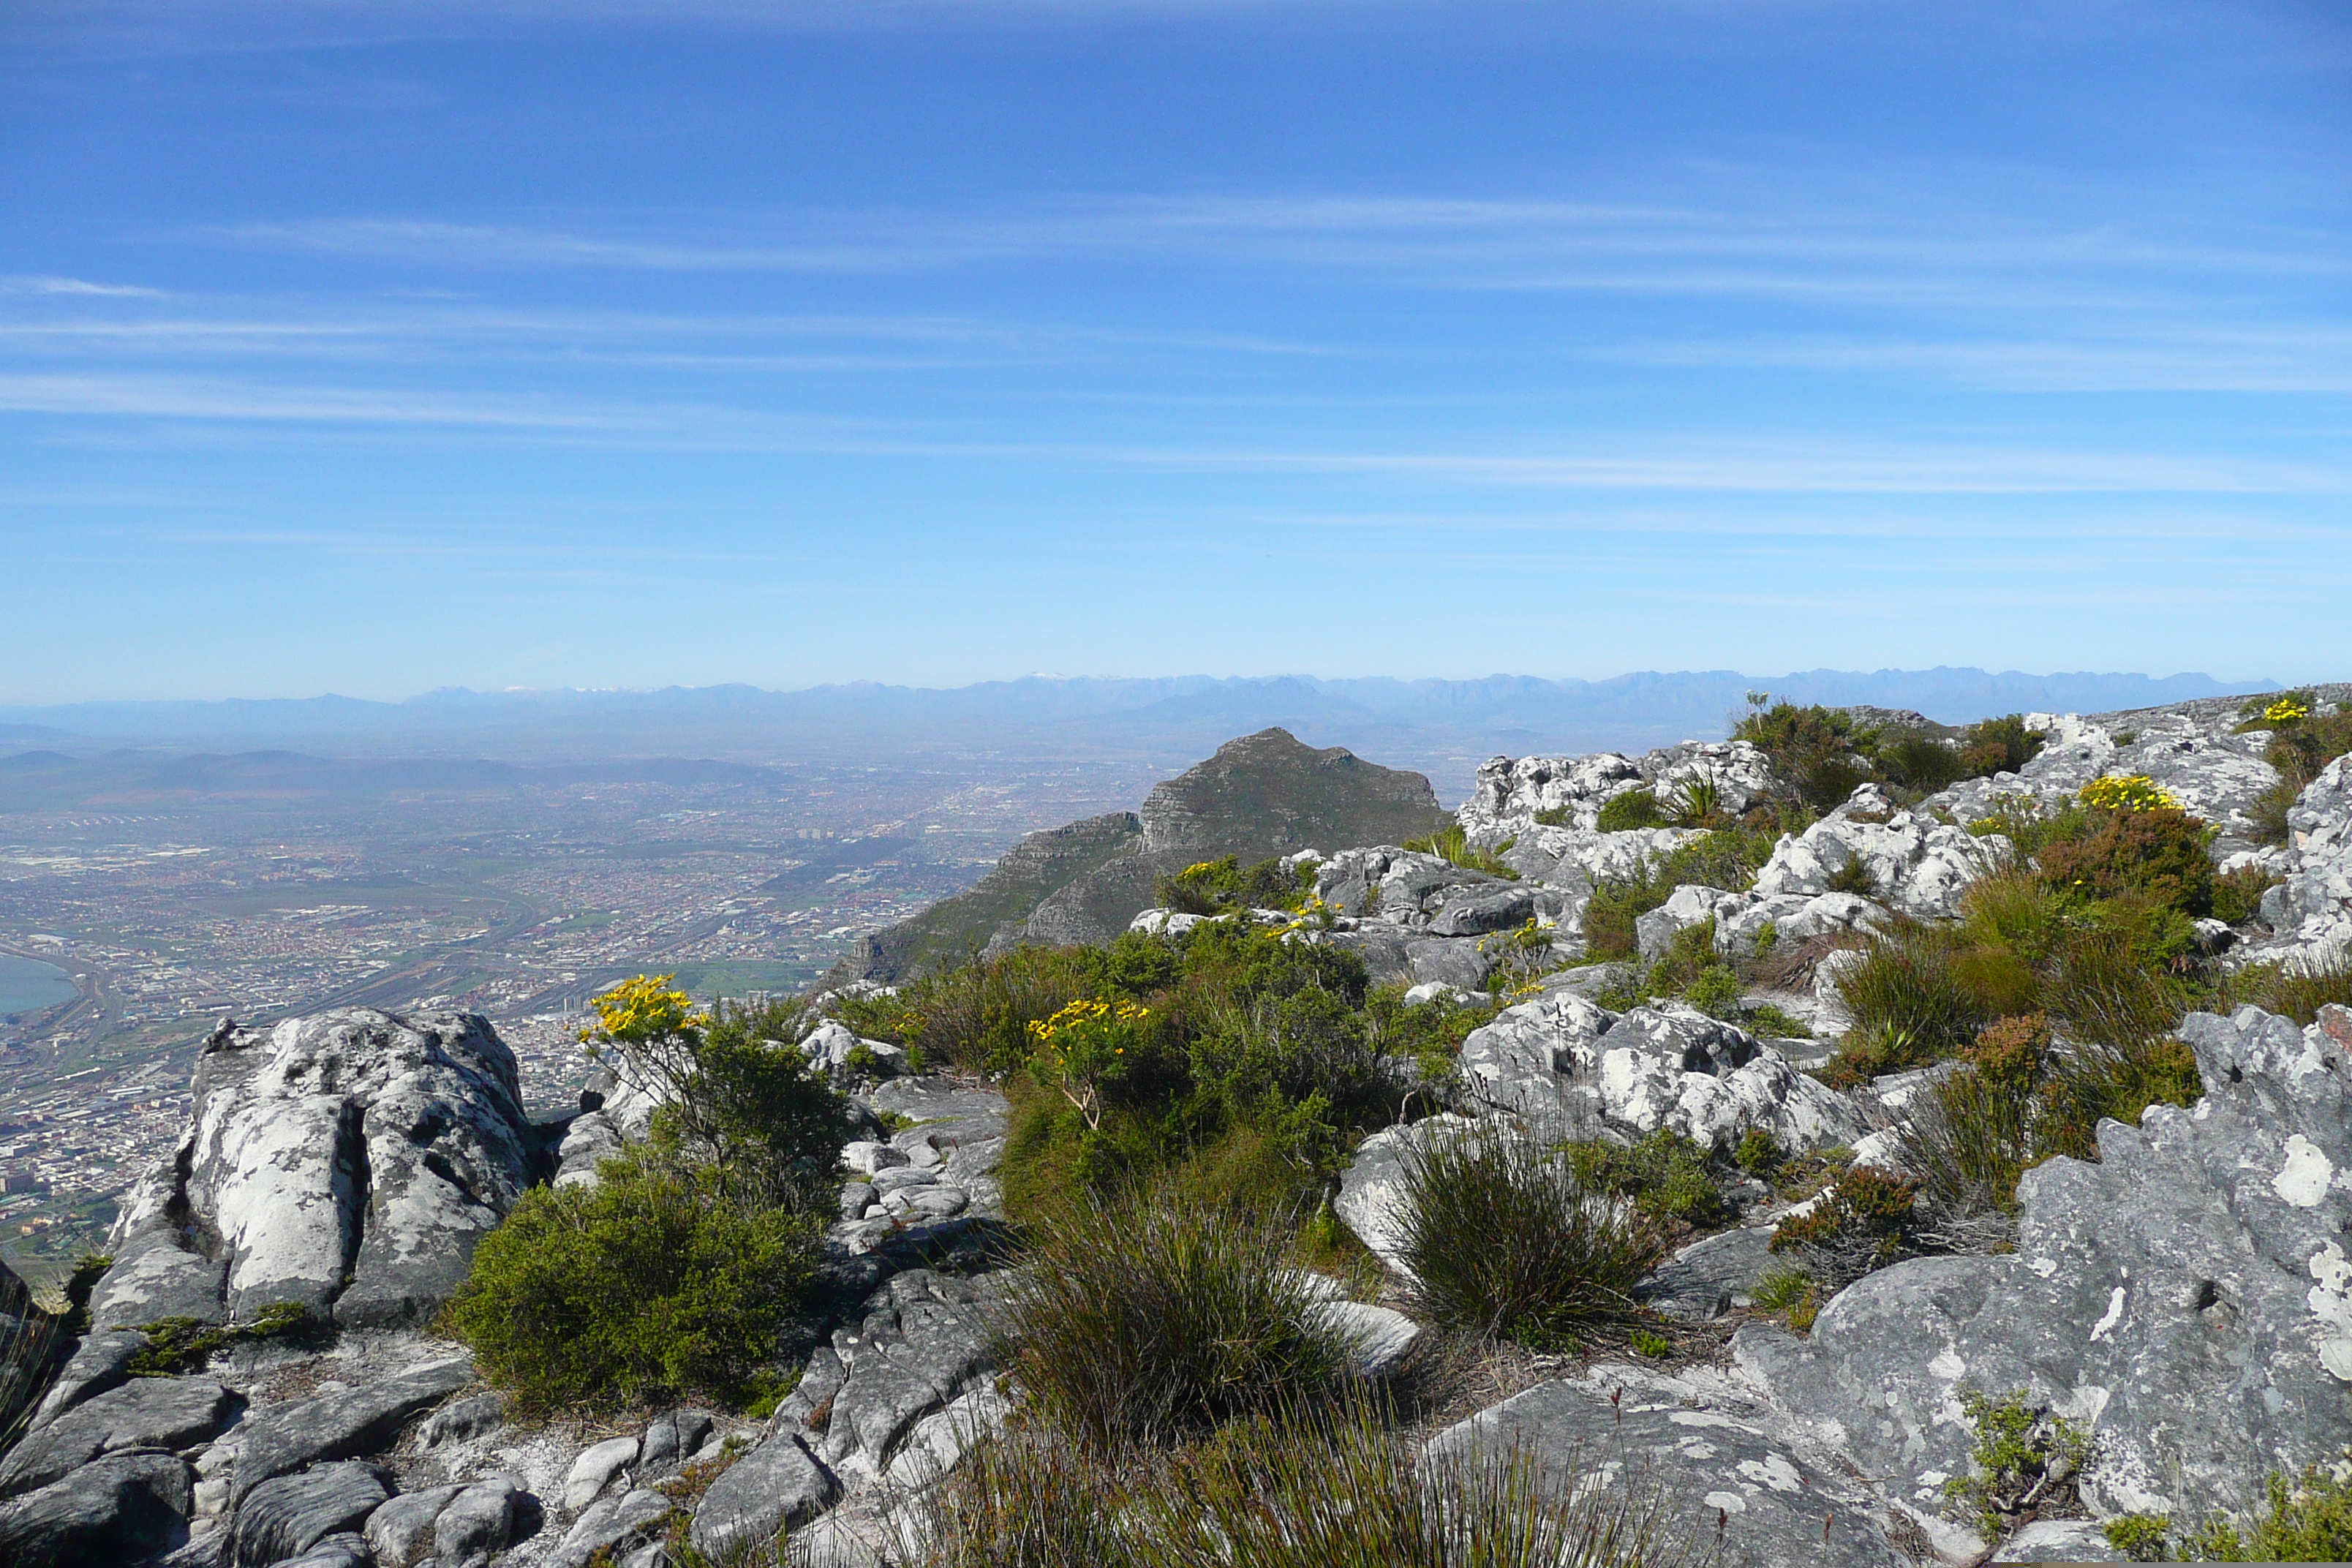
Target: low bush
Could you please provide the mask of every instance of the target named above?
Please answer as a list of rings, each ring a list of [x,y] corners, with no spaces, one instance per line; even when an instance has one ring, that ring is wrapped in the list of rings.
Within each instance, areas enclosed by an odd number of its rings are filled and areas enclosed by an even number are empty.
[[[1664,1229],[1630,1201],[1593,1188],[1580,1178],[1572,1155],[1504,1131],[1476,1131],[1427,1140],[1403,1164],[1400,1251],[1422,1312],[1442,1325],[1494,1335],[1538,1348],[1570,1343],[1578,1329],[1629,1319],[1635,1311],[1633,1290],[1665,1251]]]
[[[1757,871],[1768,861],[1778,838],[1773,832],[1761,828],[1728,827],[1707,832],[1668,853],[1650,858],[1637,877],[1605,879],[1594,888],[1580,926],[1591,957],[1602,960],[1631,958],[1639,951],[1634,923],[1640,916],[1662,906],[1678,885],[1694,884],[1742,892],[1753,884]]]
[[[2352,751],[2352,712],[2340,711],[2333,715],[2307,717],[2287,725],[2273,725],[2273,734],[2264,750],[2265,760],[2281,774],[2277,784],[2263,793],[2249,808],[2259,843],[2285,844],[2289,834],[2288,815],[2302,792],[2333,760]]]
[[[1181,912],[1210,916],[1229,910],[1265,908],[1297,911],[1314,889],[1315,875],[1312,866],[1286,867],[1280,858],[1270,858],[1242,868],[1236,857],[1228,856],[1215,861],[1194,864],[1173,877],[1159,879],[1155,895],[1162,905]]]
[[[1751,693],[1748,712],[1734,724],[1731,737],[1751,742],[1766,752],[1787,792],[1819,809],[1839,805],[1861,784],[1876,780],[1915,795],[1939,790],[1958,780],[2019,770],[2041,751],[2046,737],[2027,728],[2021,714],[1989,719],[1958,731],[1860,727],[1842,710],[1770,701]]]
[[[1805,1260],[1810,1272],[1832,1289],[1917,1251],[1915,1227],[1917,1184],[1873,1167],[1858,1166],[1843,1173],[1806,1212],[1780,1219],[1769,1246],[1773,1253],[1794,1252]]]
[[[2024,1172],[2054,1156],[2097,1159],[2096,1126],[2107,1118],[2136,1126],[2148,1105],[2158,1102],[2187,1107],[2203,1092],[2192,1052],[2176,1037],[2126,1037],[2113,1045],[2084,1040],[2056,1043],[2047,1018],[2039,1014],[1999,1020],[1962,1053],[1962,1065],[1914,1101],[1903,1132],[1905,1163],[1920,1180],[1927,1226],[1942,1245],[1969,1249],[1972,1242],[1999,1240],[2008,1227],[1986,1216],[2012,1215],[2017,1212],[2016,1187]]]
[[[1949,1506],[1965,1514],[1986,1539],[1998,1542],[2030,1510],[2063,1510],[2076,1502],[2080,1476],[2093,1455],[2091,1428],[2031,1403],[2022,1390],[1997,1397],[1972,1389],[1960,1394],[1962,1412],[1974,1428],[1970,1476],[1954,1478],[1944,1486]]]
[[[449,1325],[473,1349],[483,1373],[530,1407],[612,1407],[691,1390],[730,1400],[756,1396],[775,1352],[778,1329],[798,1306],[821,1252],[824,1220],[780,1207],[757,1208],[722,1192],[715,1170],[684,1160],[673,1143],[642,1146],[602,1165],[596,1186],[534,1187],[476,1248],[470,1275],[447,1309]]]
[[[1349,1342],[1318,1316],[1307,1280],[1287,1263],[1290,1226],[1278,1215],[1255,1215],[1159,1193],[1067,1210],[1030,1237],[1024,1283],[1007,1310],[1003,1332],[1005,1363],[1034,1408],[1058,1431],[1103,1452],[1202,1438],[1232,1421],[1281,1410],[1304,1411],[1337,1401],[1349,1387]]]
[[[2132,893],[2184,915],[2197,917],[2211,913],[2214,869],[2207,850],[2215,833],[2209,825],[2174,807],[2103,809],[2093,806],[2086,834],[2075,839],[2047,845],[2036,858],[2040,878],[2056,892],[2092,902]]]
[[[1402,847],[1407,850],[1435,855],[1454,865],[1513,880],[1518,879],[1521,873],[1499,858],[1517,840],[1507,840],[1490,849],[1471,845],[1462,826],[1454,823],[1427,837],[1406,840]]]
[[[1568,1162],[1579,1183],[1588,1190],[1624,1200],[1668,1231],[1714,1228],[1737,1218],[1737,1206],[1727,1199],[1710,1169],[1712,1151],[1671,1129],[1661,1128],[1630,1146],[1599,1139],[1571,1142],[1564,1147]]]
[[[1665,826],[1666,814],[1655,795],[1646,789],[1633,789],[1611,797],[1602,804],[1598,816],[1598,828],[1603,832],[1619,832]]]
[[[2210,1520],[2177,1543],[2187,1561],[2345,1563],[2352,1560],[2352,1483],[2315,1464],[2294,1480],[2276,1472],[2265,1479],[2263,1503],[2242,1530],[2236,1521]]]
[[[2217,872],[2212,879],[2211,915],[2234,926],[2257,919],[2263,893],[2281,880],[2261,866],[2249,864],[2227,872]]]

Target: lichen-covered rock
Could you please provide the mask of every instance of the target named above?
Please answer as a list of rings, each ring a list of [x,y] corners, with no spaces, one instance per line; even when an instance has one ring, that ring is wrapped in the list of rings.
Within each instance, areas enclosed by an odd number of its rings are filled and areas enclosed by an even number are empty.
[[[2254,826],[2246,810],[2279,776],[2262,756],[2271,737],[2266,732],[2231,733],[2238,721],[2236,701],[2207,700],[2135,712],[2090,716],[2032,712],[2024,723],[2048,736],[2042,750],[2016,773],[1962,782],[1929,799],[1969,822],[1988,815],[2000,795],[2026,796],[2050,805],[2102,774],[2147,776],[2196,815],[2221,826],[2226,841],[2242,845]]]
[[[2352,754],[2334,760],[2304,789],[2288,816],[2290,857],[2284,887],[2274,889],[2280,927],[2277,941],[2266,944],[2259,956],[2327,959],[2352,948]]]
[[[1794,1441],[1763,1410],[1745,1408],[1723,1391],[1626,1366],[1601,1365],[1579,1379],[1542,1383],[1435,1436],[1425,1447],[1428,1457],[1461,1460],[1515,1448],[1528,1455],[1554,1484],[1593,1479],[1612,1496],[1628,1482],[1661,1487],[1671,1492],[1675,1512],[1664,1521],[1671,1536],[1688,1530],[1701,1541],[1719,1541],[1723,1568],[1909,1568],[1910,1561],[1887,1540],[1888,1513],[1863,1483],[1842,1473],[1830,1457]]]
[[[817,1453],[830,1469],[852,1486],[882,1476],[897,1446],[920,1417],[941,1408],[972,1385],[992,1368],[994,1339],[970,1283],[919,1268],[895,1277],[866,1303],[864,1319],[855,1332],[836,1336],[835,1347],[847,1370]]]
[[[483,1017],[457,1012],[399,1016],[370,1009],[344,1009],[282,1022],[269,1030],[220,1028],[196,1064],[193,1119],[177,1157],[139,1193],[117,1224],[116,1263],[92,1299],[101,1324],[140,1323],[171,1312],[218,1319],[224,1304],[243,1318],[279,1301],[297,1301],[349,1326],[418,1321],[437,1308],[464,1279],[475,1242],[501,1220],[532,1176],[533,1136],[520,1107],[514,1058]]]
[[[1960,893],[1984,868],[2008,851],[2008,841],[1997,835],[1980,838],[1916,812],[1898,809],[1877,784],[1864,784],[1837,808],[1799,836],[1784,836],[1755,879],[1750,891],[1759,899],[1795,894],[1811,898],[1832,890],[1832,880],[1856,865],[1868,879],[1871,898],[1919,919],[1948,919],[1960,913]]]
[[[1652,752],[1638,760],[1613,752],[1584,756],[1497,757],[1480,766],[1472,795],[1456,815],[1467,832],[1482,842],[1535,829],[1538,814],[1565,816],[1562,826],[1590,832],[1597,830],[1600,807],[1616,795],[1646,786],[1664,799],[1687,784],[1703,783],[1714,786],[1720,808],[1737,815],[1763,795],[1773,784],[1768,757],[1749,742],[1686,742]]]
[[[2352,1439],[2352,1012],[2331,1006],[2310,1029],[2248,1007],[2230,1017],[2193,1014],[2179,1032],[2195,1051],[2207,1094],[2192,1110],[2151,1106],[2137,1129],[2103,1121],[2098,1164],[2055,1158],[2020,1182],[2021,1232],[2011,1255],[1918,1258],[1867,1276],[1832,1299],[1805,1341],[1752,1321],[1734,1340],[1738,1365],[1790,1412],[1843,1436],[1860,1463],[1927,1508],[1947,1478],[1966,1473],[1971,1440],[1959,1394],[2017,1392],[2095,1429],[2098,1458],[2081,1479],[2084,1498],[2101,1511],[2168,1511],[2187,1520],[2250,1504],[2266,1474],[2335,1459]]]
[[[1473,1094],[1488,1106],[1523,1116],[1596,1121],[1634,1138],[1665,1127],[1706,1145],[1727,1147],[1751,1129],[1768,1131],[1785,1150],[1808,1150],[1851,1144],[1871,1130],[1866,1115],[1853,1101],[1796,1070],[1782,1054],[1743,1031],[1679,1003],[1658,1003],[1619,1015],[1570,991],[1557,990],[1507,1010],[1466,1038],[1456,1058]]]

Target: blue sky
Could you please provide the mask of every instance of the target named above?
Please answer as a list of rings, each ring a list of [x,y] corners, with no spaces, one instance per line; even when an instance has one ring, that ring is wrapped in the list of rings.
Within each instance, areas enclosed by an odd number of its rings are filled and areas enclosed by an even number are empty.
[[[1354,4],[1345,0],[776,0],[16,4],[0,15],[0,537],[15,574],[0,700],[415,692],[429,688],[884,679],[944,685],[1039,671],[1590,676],[1642,668],[1981,666],[2315,679],[2352,670],[2352,16],[2321,3]]]

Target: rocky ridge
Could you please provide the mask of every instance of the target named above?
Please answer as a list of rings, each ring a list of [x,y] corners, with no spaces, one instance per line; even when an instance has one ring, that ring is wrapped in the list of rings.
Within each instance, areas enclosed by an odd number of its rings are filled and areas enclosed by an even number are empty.
[[[594,1159],[643,1132],[645,1108],[613,1100],[550,1126],[520,1114],[510,1055],[478,1017],[349,1011],[215,1035],[202,1058],[187,1137],[126,1207],[84,1337],[25,1437],[0,1463],[0,1556],[131,1563],[360,1565],[662,1563],[674,1528],[713,1556],[791,1528],[817,1562],[881,1563],[899,1551],[891,1501],[928,1484],[1005,1412],[989,1347],[1005,1102],[983,1085],[900,1078],[870,1093],[871,1122],[846,1136],[841,1215],[790,1397],[764,1422],[681,1407],[620,1432],[519,1422],[428,1324],[482,1236],[532,1182],[593,1179]],[[1433,1437],[1435,1452],[1511,1436],[1546,1466],[1638,1465],[1713,1516],[1730,1563],[1974,1562],[1992,1548],[1942,1508],[1942,1484],[1968,1468],[1963,1391],[2014,1389],[2090,1426],[2097,1446],[2079,1486],[2088,1514],[2243,1508],[2264,1473],[2329,1459],[2352,1444],[2352,1012],[2330,1007],[2308,1029],[2251,1008],[2182,1023],[2208,1090],[2197,1106],[2100,1127],[2098,1163],[2055,1159],[2026,1176],[2013,1253],[1918,1258],[1867,1275],[1830,1300],[1808,1335],[1743,1321],[1724,1364],[1659,1369],[1600,1362],[1516,1394]],[[1544,1121],[1629,1142],[1664,1126],[1720,1149],[1759,1129],[1790,1150],[1847,1148],[1877,1158],[1894,1101],[1835,1093],[1804,1072],[1816,1043],[1763,1037],[1670,1001],[1604,1007],[1577,971],[1543,977],[1465,1041],[1454,1116],[1375,1135],[1360,1149],[1336,1204],[1342,1219],[1391,1258],[1397,1163],[1412,1140],[1482,1119]],[[1740,750],[1692,744],[1646,757],[1497,760],[1462,816],[1475,841],[1508,848],[1517,882],[1390,845],[1312,841],[1301,818],[1260,840],[1313,868],[1328,927],[1279,915],[1297,939],[1352,946],[1385,976],[1472,993],[1492,983],[1529,921],[1566,954],[1592,885],[1682,841],[1678,829],[1598,830],[1609,795],[1701,774],[1761,789]],[[1963,831],[2003,794],[2059,795],[2106,767],[2146,773],[2234,828],[2270,778],[2217,703],[2047,722],[2058,742],[2017,773],[1957,786],[1905,812],[1868,790],[1778,847],[1752,889],[1676,889],[1643,945],[1713,917],[1718,943],[1855,927],[1886,909],[1946,915],[1987,843]],[[2352,778],[2339,761],[2303,793],[2286,847],[2219,846],[2282,875],[2246,952],[2318,957],[2352,939]],[[1650,1303],[1689,1322],[1738,1314],[1769,1255],[1770,1202],[1758,1192],[1742,1224],[1688,1247],[1653,1279]],[[170,1375],[133,1375],[160,1319],[244,1324],[279,1301],[309,1308],[321,1337],[241,1341]],[[2034,1523],[1999,1556],[2113,1557],[2090,1519]],[[822,1023],[801,1044],[827,1066],[888,1047]],[[1168,849],[1193,858],[1223,830],[1195,801],[1188,826]],[[1399,1332],[1368,1303],[1332,1303],[1363,1322],[1368,1356]],[[1859,860],[1875,897],[1826,886]],[[1165,931],[1198,918],[1145,910],[1129,922]]]

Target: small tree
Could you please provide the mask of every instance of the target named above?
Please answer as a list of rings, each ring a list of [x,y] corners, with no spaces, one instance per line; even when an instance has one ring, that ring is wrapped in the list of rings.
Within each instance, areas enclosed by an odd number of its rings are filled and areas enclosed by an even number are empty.
[[[672,975],[640,975],[592,1000],[599,1024],[581,1032],[592,1056],[609,1064],[625,1085],[657,1102],[654,1131],[656,1142],[674,1143],[688,1161],[709,1167],[715,1191],[730,1201],[757,1206],[820,1207],[844,1139],[845,1103],[793,1045],[771,1036],[793,1032],[799,1010],[790,1003],[758,1013],[719,1005],[710,1014],[697,1013],[686,993],[671,987]]]

